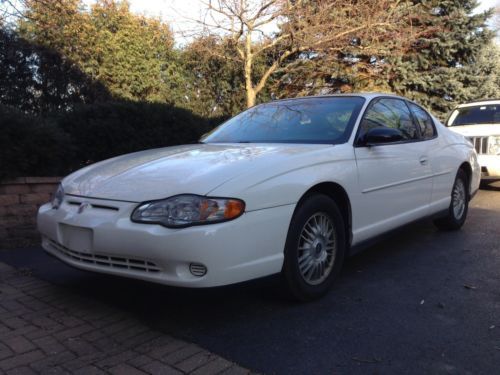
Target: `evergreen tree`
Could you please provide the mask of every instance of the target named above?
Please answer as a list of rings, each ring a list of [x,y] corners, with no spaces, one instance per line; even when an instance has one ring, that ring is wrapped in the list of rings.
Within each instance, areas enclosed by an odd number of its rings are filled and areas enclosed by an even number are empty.
[[[393,91],[415,100],[442,117],[446,117],[447,112],[457,104],[487,96],[498,96],[498,90],[483,91],[494,79],[492,67],[493,62],[483,58],[490,48],[494,34],[486,25],[492,15],[491,11],[476,14],[472,13],[478,4],[476,0],[413,0],[419,11],[414,18],[414,24],[418,37],[407,54],[393,61],[389,74],[389,85]]]
[[[53,111],[65,111],[78,103],[82,103],[106,100],[110,98],[109,92],[99,83],[90,79],[77,66],[55,50],[50,48],[31,43],[21,38],[11,30],[0,28],[0,103],[16,108],[26,113],[41,114]]]
[[[379,91],[396,93],[415,100],[443,118],[452,107],[459,103],[483,97],[500,96],[499,87],[493,82],[499,78],[495,70],[498,65],[498,58],[494,59],[495,49],[491,42],[494,34],[486,25],[492,14],[492,12],[472,13],[477,6],[476,0],[411,0],[400,4],[405,10],[401,14],[409,14],[411,22],[411,33],[407,44],[400,50],[395,52],[383,48],[382,42],[378,52],[366,54],[362,40],[351,40],[342,50],[330,53],[318,53],[312,51],[295,59],[289,71],[278,76],[273,89],[282,96],[321,94],[340,92]]]

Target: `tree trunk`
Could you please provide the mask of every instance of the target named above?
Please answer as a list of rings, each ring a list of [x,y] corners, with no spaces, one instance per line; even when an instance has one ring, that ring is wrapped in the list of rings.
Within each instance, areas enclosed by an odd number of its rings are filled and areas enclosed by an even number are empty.
[[[256,103],[256,94],[255,90],[251,87],[247,87],[246,90],[247,108],[249,108],[255,105]]]
[[[253,85],[252,78],[253,63],[252,46],[251,33],[247,33],[246,37],[245,46],[244,71],[245,81],[245,85],[247,104],[247,108],[254,106],[256,101],[256,95],[257,93]]]

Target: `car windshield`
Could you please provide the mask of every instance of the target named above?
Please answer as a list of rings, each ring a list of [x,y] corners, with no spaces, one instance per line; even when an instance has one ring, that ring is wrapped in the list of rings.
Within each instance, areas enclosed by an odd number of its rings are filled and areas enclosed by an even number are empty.
[[[364,103],[365,99],[361,97],[347,96],[343,97],[307,98],[271,102],[253,107],[229,120],[214,130],[201,140],[206,143],[328,143],[337,144],[346,142],[350,135],[354,124]]]
[[[500,124],[500,104],[491,104],[489,105],[482,105],[458,108],[453,111],[448,121],[448,126],[474,125],[489,124]]]

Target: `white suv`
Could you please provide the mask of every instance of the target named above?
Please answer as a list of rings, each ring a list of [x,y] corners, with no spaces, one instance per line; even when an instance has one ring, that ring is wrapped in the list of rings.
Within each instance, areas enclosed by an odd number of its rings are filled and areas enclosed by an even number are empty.
[[[452,130],[464,136],[472,142],[478,154],[478,161],[481,166],[482,175],[481,179],[494,180],[500,180],[500,99],[498,100],[482,100],[459,105],[451,113],[445,124]]]

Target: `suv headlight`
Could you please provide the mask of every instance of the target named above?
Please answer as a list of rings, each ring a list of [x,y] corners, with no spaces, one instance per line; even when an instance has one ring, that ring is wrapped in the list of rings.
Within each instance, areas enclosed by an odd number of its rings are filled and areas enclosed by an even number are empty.
[[[488,154],[496,155],[500,155],[500,136],[490,136],[489,139],[489,143]]]
[[[138,223],[160,224],[167,227],[176,228],[205,224],[218,223],[234,219],[243,214],[245,208],[245,204],[242,200],[230,198],[214,198],[188,194],[184,194],[171,197],[166,199],[141,203],[133,212],[131,216],[131,220]]]
[[[61,183],[59,185],[56,191],[53,195],[51,202],[53,210],[54,209],[58,209],[63,201],[64,197],[64,190]]]

